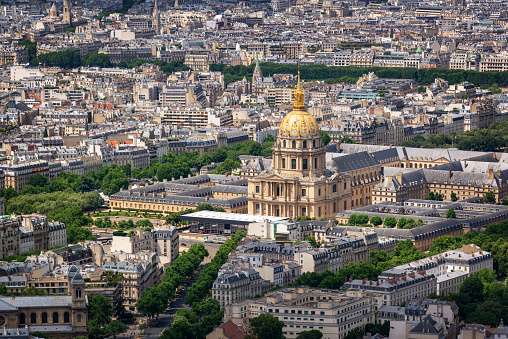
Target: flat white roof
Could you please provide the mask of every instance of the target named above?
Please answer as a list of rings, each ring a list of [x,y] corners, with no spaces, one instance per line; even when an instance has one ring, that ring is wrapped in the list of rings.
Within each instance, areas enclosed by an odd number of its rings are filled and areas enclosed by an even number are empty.
[[[267,216],[246,214],[232,213],[221,212],[211,211],[200,211],[182,215],[183,219],[192,218],[219,220],[224,221],[239,222],[243,224],[250,223],[264,222],[266,220],[276,222],[282,222],[290,220],[286,217],[281,217]]]

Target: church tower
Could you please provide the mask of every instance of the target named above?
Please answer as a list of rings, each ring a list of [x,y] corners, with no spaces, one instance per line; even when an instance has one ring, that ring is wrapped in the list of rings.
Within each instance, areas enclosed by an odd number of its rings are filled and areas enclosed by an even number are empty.
[[[258,58],[256,58],[256,66],[254,71],[253,74],[252,81],[254,85],[256,83],[258,79],[262,79],[263,77],[262,72],[260,67]]]
[[[69,0],[64,0],[63,9],[63,22],[67,23],[70,26],[72,26],[72,20],[71,5]]]
[[[160,14],[158,8],[158,2],[159,1],[155,0],[154,4],[153,13],[152,26],[154,29],[156,33],[157,36],[158,34],[159,36],[161,27],[160,26]]]
[[[248,181],[248,213],[257,215],[287,217],[294,219],[305,216],[328,220],[334,219],[337,213],[346,209],[350,206],[351,190],[349,178],[331,170],[327,170],[326,163],[326,148],[322,140],[318,123],[312,115],[306,111],[306,106],[304,100],[304,91],[301,87],[300,80],[300,72],[298,72],[298,83],[294,93],[293,111],[286,115],[280,125],[276,141],[272,149],[273,156],[272,169],[262,172]]]
[[[72,323],[75,330],[81,337],[83,333],[87,334],[88,314],[87,310],[88,306],[88,301],[86,297],[85,290],[85,282],[77,267],[73,265],[69,269],[68,278],[69,282],[68,286],[68,291],[72,298]]]
[[[311,177],[320,177],[326,173],[326,151],[325,146],[322,141],[318,124],[314,117],[306,111],[306,106],[304,100],[304,92],[300,85],[300,72],[298,72],[298,82],[297,87],[294,92],[294,98],[293,111],[288,114],[283,120],[279,128],[279,135],[273,149],[273,172],[286,177],[296,177],[300,178]]]

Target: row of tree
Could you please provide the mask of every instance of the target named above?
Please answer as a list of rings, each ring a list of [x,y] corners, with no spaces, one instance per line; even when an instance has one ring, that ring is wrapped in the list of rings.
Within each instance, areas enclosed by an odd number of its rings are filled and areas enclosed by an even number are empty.
[[[191,312],[183,309],[177,312],[177,315],[170,328],[164,331],[161,338],[200,339],[204,339],[215,327],[219,325],[224,315],[220,308],[220,303],[216,300],[212,298],[206,298],[211,290],[213,282],[216,279],[218,270],[226,261],[230,252],[234,249],[245,235],[245,232],[237,232],[229,239],[220,246],[216,254],[210,263],[206,264],[200,272],[199,278],[189,289],[185,299],[185,303],[192,306]]]
[[[426,69],[404,68],[368,67],[357,67],[349,66],[343,67],[319,65],[300,65],[300,70],[302,79],[309,80],[322,80],[330,82],[343,79],[346,82],[351,82],[356,78],[373,71],[380,78],[403,79],[412,79],[421,84],[432,84],[436,78],[441,78],[447,81],[451,84],[455,84],[467,81],[475,85],[486,85],[491,86],[495,84],[503,86],[508,85],[508,71],[498,72],[482,72],[451,69]],[[240,65],[234,66],[227,66],[224,64],[213,64],[209,66],[211,71],[221,71],[224,75],[226,83],[242,80],[244,76],[250,78],[252,76],[255,66],[254,64],[247,66]],[[262,63],[260,65],[262,71],[265,76],[270,76],[274,74],[297,74],[299,66],[292,64]]]
[[[234,234],[223,244],[219,248],[213,259],[201,270],[198,280],[189,288],[185,298],[185,304],[192,305],[205,299],[209,294],[214,282],[217,277],[219,269],[226,263],[230,252],[236,248],[241,240],[245,237],[246,233],[239,231]]]
[[[475,129],[463,133],[449,134],[432,134],[425,138],[421,136],[417,136],[412,140],[404,141],[399,144],[401,146],[411,147],[440,148],[444,148],[457,147],[462,150],[482,151],[489,152],[505,148],[508,146],[508,121],[504,121],[500,122],[495,122],[485,129]]]
[[[370,218],[367,214],[352,214],[348,219],[348,225],[354,225],[371,226],[378,227],[382,225],[388,228],[392,228],[397,227],[401,229],[410,229],[424,225],[422,218],[415,221],[413,218],[407,218],[403,217],[398,220],[394,217],[390,216],[383,219],[379,216],[374,216]]]
[[[209,255],[203,244],[195,244],[190,247],[188,251],[182,253],[167,270],[163,282],[159,285],[148,288],[145,294],[139,298],[136,304],[137,311],[145,315],[151,317],[161,314],[166,308],[169,301],[174,299],[178,288],[186,283],[194,273],[204,258]]]

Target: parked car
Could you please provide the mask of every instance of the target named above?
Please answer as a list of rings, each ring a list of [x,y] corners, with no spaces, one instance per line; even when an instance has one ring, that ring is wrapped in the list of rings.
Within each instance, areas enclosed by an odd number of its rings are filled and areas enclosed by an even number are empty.
[[[181,246],[187,246],[187,244],[185,243],[181,243]]]

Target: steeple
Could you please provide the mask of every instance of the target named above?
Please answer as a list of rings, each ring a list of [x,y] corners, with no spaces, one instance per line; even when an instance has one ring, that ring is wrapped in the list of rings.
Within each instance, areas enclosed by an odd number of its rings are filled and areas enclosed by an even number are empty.
[[[298,80],[297,87],[294,92],[294,99],[293,110],[296,111],[305,111],[306,105],[305,107],[304,96],[304,92],[300,85],[300,70],[298,67]]]
[[[262,72],[259,64],[259,60],[256,56],[256,66],[254,72],[253,70],[253,74],[252,81],[254,85],[256,83],[258,79],[261,79],[262,81],[263,77]]]
[[[154,0],[153,17],[152,22],[152,26],[154,29],[156,33],[156,35],[159,35],[160,33],[160,14],[158,8],[158,1],[156,0]]]

